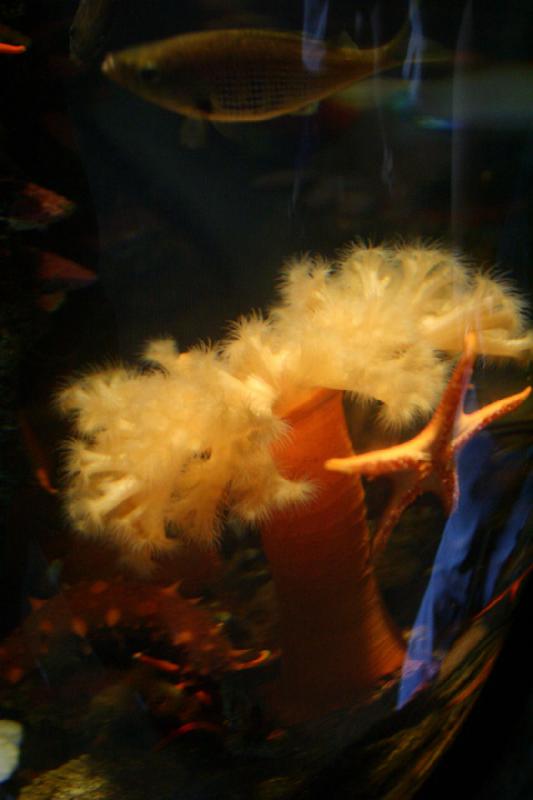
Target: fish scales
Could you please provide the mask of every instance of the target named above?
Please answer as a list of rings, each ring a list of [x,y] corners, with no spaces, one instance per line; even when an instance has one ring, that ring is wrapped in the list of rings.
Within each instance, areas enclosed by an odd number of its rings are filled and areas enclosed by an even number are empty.
[[[361,59],[354,59],[354,52],[344,49],[336,51],[320,42],[287,35],[280,40],[262,36],[245,38],[239,58],[222,58],[221,68],[213,77],[213,104],[218,111],[234,114],[240,118],[266,119],[283,111],[296,110],[304,104],[313,102],[330,93],[332,87],[351,83],[361,72]],[[313,72],[306,67],[302,58],[304,47],[308,61],[317,65]]]
[[[404,28],[394,40],[377,48],[336,47],[323,41],[304,37],[297,33],[256,29],[237,29],[194,32],[108,54],[101,69],[119,84],[148,100],[166,108],[189,116],[225,122],[260,121],[297,111],[381,70],[389,69],[401,63],[405,47],[405,33]]]

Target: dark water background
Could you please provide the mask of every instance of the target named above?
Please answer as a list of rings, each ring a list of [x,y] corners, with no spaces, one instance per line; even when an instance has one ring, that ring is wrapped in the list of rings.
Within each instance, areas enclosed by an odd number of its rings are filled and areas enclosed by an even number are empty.
[[[385,100],[377,83],[375,108],[339,110],[334,101],[323,104],[316,114],[224,130],[207,127],[204,141],[192,149],[182,144],[183,118],[148,104],[109,83],[95,68],[75,69],[68,58],[68,28],[78,4],[69,0],[0,3],[3,20],[33,37],[33,48],[23,60],[2,61],[2,169],[5,176],[21,175],[75,201],[76,214],[44,230],[15,236],[14,248],[29,246],[58,252],[95,271],[99,279],[88,288],[68,292],[65,302],[52,314],[44,314],[34,306],[36,291],[30,268],[5,283],[8,311],[15,330],[13,355],[6,359],[5,414],[21,408],[36,433],[53,475],[57,472],[57,444],[66,431],[50,409],[49,398],[66,375],[103,362],[134,359],[147,338],[173,335],[184,350],[199,340],[223,336],[227,320],[272,303],[274,281],[282,263],[295,252],[312,251],[332,256],[336,249],[357,237],[379,241],[397,236],[430,238],[461,249],[476,261],[499,264],[531,296],[533,149],[533,91],[531,6],[527,0],[422,2],[423,34],[453,50],[477,55],[498,76],[480,115],[467,108],[461,118],[461,88],[469,70],[462,63],[423,69],[421,81],[455,81],[455,106],[444,105],[431,125],[420,106],[402,110]],[[524,595],[503,654],[463,732],[418,797],[525,798],[533,796],[531,660],[531,587]],[[16,436],[6,435],[3,487],[8,507],[1,586],[4,630],[18,623],[26,597],[42,579],[42,551],[62,556],[67,535],[54,499],[35,487],[27,457]],[[107,49],[214,24],[229,27],[237,12],[273,27],[301,30],[304,8],[301,2],[186,2],[123,0],[108,36]],[[363,46],[388,40],[402,23],[407,7],[401,2],[329,2],[326,36],[333,38],[346,31]],[[529,107],[518,88],[530,84]]]

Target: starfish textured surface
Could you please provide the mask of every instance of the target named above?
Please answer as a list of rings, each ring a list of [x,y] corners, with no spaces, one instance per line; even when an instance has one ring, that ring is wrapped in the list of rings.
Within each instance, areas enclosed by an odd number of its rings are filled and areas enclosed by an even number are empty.
[[[440,402],[431,419],[421,432],[406,442],[386,448],[346,458],[330,458],[325,464],[326,469],[348,473],[357,473],[372,477],[394,473],[394,481],[391,499],[384,512],[374,540],[373,549],[374,554],[383,548],[391,531],[405,509],[422,493],[433,492],[441,498],[447,513],[451,513],[457,501],[459,492],[455,457],[458,451],[480,430],[498,418],[514,410],[527,398],[531,391],[529,387],[518,393],[498,400],[468,414],[463,411],[463,401],[472,373],[475,356],[475,334],[466,336],[464,352],[454,370]]]

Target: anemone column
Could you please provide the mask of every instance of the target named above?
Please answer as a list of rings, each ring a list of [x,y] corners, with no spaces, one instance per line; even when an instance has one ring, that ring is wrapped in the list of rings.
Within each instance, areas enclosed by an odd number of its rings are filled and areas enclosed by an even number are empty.
[[[279,606],[282,653],[281,683],[277,690],[277,704],[288,720],[300,720],[366,697],[384,676],[401,667],[405,650],[400,634],[384,607],[370,561],[369,539],[363,490],[359,477],[326,471],[322,465],[331,456],[345,457],[353,452],[344,419],[341,391],[319,390],[284,416],[292,428],[290,438],[275,447],[274,456],[280,472],[290,479],[311,479],[317,486],[315,497],[303,507],[294,507],[273,513],[262,529],[263,545],[271,566]]]

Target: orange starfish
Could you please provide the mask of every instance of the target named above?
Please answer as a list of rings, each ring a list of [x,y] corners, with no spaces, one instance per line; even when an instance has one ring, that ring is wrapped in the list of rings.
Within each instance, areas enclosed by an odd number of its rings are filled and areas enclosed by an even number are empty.
[[[421,432],[406,442],[383,449],[345,458],[333,458],[325,462],[325,469],[342,472],[364,474],[371,478],[390,473],[395,473],[392,496],[384,512],[373,543],[374,554],[384,547],[391,531],[405,509],[422,493],[433,492],[440,497],[448,515],[452,512],[457,502],[459,491],[455,457],[458,451],[480,430],[498,418],[514,410],[527,398],[531,391],[529,387],[518,393],[493,402],[467,415],[462,409],[464,397],[472,373],[475,356],[475,334],[471,333],[466,336],[464,352],[454,370],[440,402],[431,419]]]

